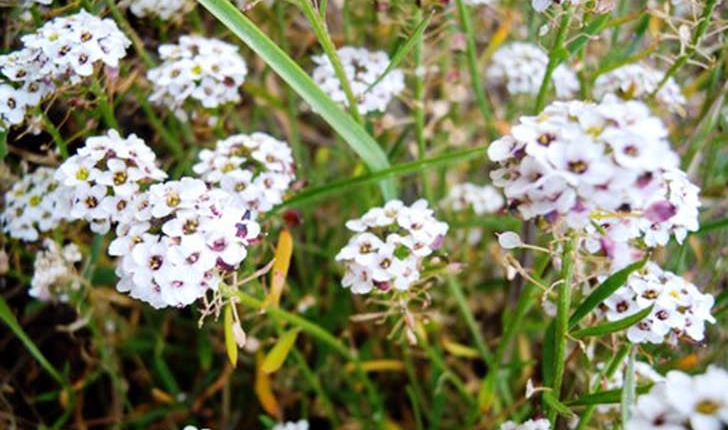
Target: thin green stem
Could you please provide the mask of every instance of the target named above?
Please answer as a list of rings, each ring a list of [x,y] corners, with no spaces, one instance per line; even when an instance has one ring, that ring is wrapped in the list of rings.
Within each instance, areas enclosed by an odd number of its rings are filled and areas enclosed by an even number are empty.
[[[181,161],[185,156],[183,148],[179,140],[175,137],[165,128],[163,123],[147,100],[146,96],[142,94],[139,90],[134,89],[134,95],[139,105],[142,109],[149,122],[162,139],[177,161]]]
[[[602,377],[608,380],[611,379],[622,363],[625,357],[629,351],[629,347],[625,345],[620,348],[600,377],[596,378],[596,379],[591,386],[589,393],[595,392],[599,388]],[[581,415],[576,430],[584,430],[589,423],[597,407],[597,405],[592,404],[587,407]]]
[[[63,159],[69,158],[69,153],[67,148],[67,144],[61,134],[59,130],[56,126],[51,120],[48,116],[46,112],[43,112],[43,121],[45,130],[50,134],[54,142],[58,148],[60,154]]]
[[[120,130],[119,125],[115,118],[113,105],[110,103],[108,95],[101,86],[96,78],[93,78],[91,84],[90,89],[95,95],[105,123],[107,127],[116,130]]]
[[[418,157],[421,161],[426,155],[426,142],[424,130],[425,128],[425,94],[424,75],[421,71],[423,70],[423,37],[418,37],[415,43],[413,55],[415,64],[414,83],[414,109],[415,133],[418,149]],[[422,172],[421,177],[421,181],[423,193],[426,199],[431,202],[433,197],[431,191],[427,174]],[[421,20],[422,14],[418,7],[415,17],[415,26]]]
[[[319,42],[330,61],[333,67],[335,73],[346,96],[350,112],[353,117],[359,124],[365,123],[358,109],[358,101],[351,88],[351,86],[345,71],[337,53],[336,48],[333,43],[327,30],[326,25],[321,14],[316,11],[309,0],[298,0],[297,4],[309,21]]]
[[[321,342],[331,347],[354,365],[356,375],[364,386],[372,406],[376,409],[372,417],[376,422],[380,422],[384,418],[381,400],[374,386],[367,376],[362,367],[358,355],[347,347],[338,339],[321,327],[295,314],[286,311],[280,308],[272,306],[267,306],[265,311],[274,317],[287,322],[298,328],[317,339]],[[238,290],[229,288],[223,292],[230,296],[234,296],[239,303],[251,309],[257,310],[261,310],[264,302]]]
[[[568,333],[568,325],[573,284],[574,270],[573,265],[574,239],[569,239],[564,246],[562,254],[562,264],[560,276],[562,281],[558,287],[558,292],[557,311],[555,323],[555,350],[553,366],[553,376],[552,391],[554,396],[559,400],[561,399],[561,390],[565,369],[566,354]],[[555,428],[555,422],[557,415],[557,411],[552,408],[549,411],[548,416],[553,428]]]
[[[118,7],[115,0],[106,0],[105,2],[112,16],[125,34],[130,38],[137,53],[144,63],[147,68],[153,67],[155,66],[155,62],[145,49],[143,43],[138,35]]]
[[[462,291],[462,287],[455,277],[451,276],[448,280],[449,290],[456,301],[459,309],[472,336],[475,342],[476,347],[482,359],[489,367],[491,371],[497,371],[497,365],[493,359],[493,354],[485,342],[482,336],[481,331],[471,311],[466,298]]]
[[[566,38],[568,33],[568,29],[571,21],[571,10],[566,6],[562,16],[560,22],[556,37],[552,48],[549,53],[549,60],[539,90],[535,107],[535,113],[539,113],[545,107],[547,94],[550,82],[554,72],[560,63],[568,57],[568,51],[565,46]]]
[[[693,56],[706,33],[709,26],[710,20],[718,3],[718,0],[708,0],[704,8],[698,24],[695,29],[690,45],[685,50],[677,59],[668,70],[653,93],[656,94],[669,79]]]
[[[488,128],[492,128],[492,111],[486,98],[480,74],[477,67],[478,57],[476,50],[475,36],[471,20],[467,9],[464,0],[456,0],[457,7],[461,25],[466,37],[466,50],[467,60],[471,83],[476,99],[477,104],[484,121]]]

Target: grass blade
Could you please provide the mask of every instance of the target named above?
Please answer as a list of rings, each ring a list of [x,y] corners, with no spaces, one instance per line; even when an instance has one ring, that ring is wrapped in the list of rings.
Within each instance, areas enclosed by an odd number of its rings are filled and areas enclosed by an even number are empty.
[[[611,275],[603,282],[583,301],[572,315],[569,321],[569,328],[573,328],[576,325],[590,312],[615,292],[619,288],[624,285],[631,274],[636,271],[641,269],[646,263],[647,259],[643,259],[620,270]]]
[[[348,144],[373,172],[390,167],[386,155],[375,140],[318,87],[309,75],[238,9],[227,0],[197,0],[201,4],[257,54],[333,128]],[[395,198],[396,194],[395,181],[383,180],[381,186],[385,199]]]
[[[262,363],[262,371],[266,373],[272,373],[278,370],[283,364],[295,343],[295,341],[300,330],[298,329],[293,329],[283,334],[278,341],[267,355]]]
[[[369,183],[380,181],[386,178],[392,178],[424,170],[430,168],[473,158],[483,155],[486,147],[482,146],[448,153],[439,156],[400,164],[365,175],[334,181],[324,185],[303,190],[269,212],[273,214],[292,207],[299,207],[333,194],[346,192],[350,192],[352,187],[363,185]]]
[[[592,405],[615,404],[621,403],[621,388],[616,388],[618,389],[606,390],[588,394],[571,401],[567,401],[566,404],[570,406],[585,406]],[[652,385],[637,386],[635,392],[638,394],[643,394],[648,392]]]
[[[608,322],[573,332],[572,335],[578,338],[592,336],[601,336],[623,330],[633,325],[649,315],[653,308],[653,305],[632,315],[616,321]]]
[[[12,312],[4,298],[0,295],[0,318],[21,341],[25,346],[26,348],[44,369],[58,382],[63,385],[64,383],[64,379],[61,375],[45,357],[33,341],[29,338],[20,325],[14,314]]]
[[[415,46],[418,41],[422,38],[424,31],[431,21],[433,14],[430,13],[417,25],[411,37],[395,51],[387,67],[384,71],[373,83],[369,85],[365,91],[366,94],[373,88],[398,65],[399,65],[406,56]]]

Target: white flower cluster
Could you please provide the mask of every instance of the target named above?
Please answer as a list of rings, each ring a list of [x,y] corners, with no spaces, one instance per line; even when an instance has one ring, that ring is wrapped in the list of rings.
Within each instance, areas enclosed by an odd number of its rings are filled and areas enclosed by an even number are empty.
[[[95,65],[99,62],[111,67],[117,67],[119,60],[126,55],[126,49],[131,43],[111,19],[101,19],[82,10],[78,14],[53,19],[42,26],[34,33],[22,37],[23,48],[6,55],[0,55],[0,73],[6,77],[12,85],[0,83],[0,130],[21,123],[28,109],[38,105],[42,99],[53,91],[58,84],[69,82],[74,84],[93,74]]]
[[[596,100],[602,99],[606,94],[613,93],[625,99],[642,99],[653,93],[666,74],[644,63],[626,65],[599,76],[595,81],[593,94]],[[655,95],[657,102],[671,112],[682,112],[687,100],[674,80],[671,76]]]
[[[156,16],[163,20],[167,20],[183,10],[188,3],[188,0],[131,0],[130,9],[133,14],[139,17]]]
[[[551,428],[550,424],[548,420],[544,418],[538,419],[531,419],[521,424],[518,424],[512,421],[507,421],[501,425],[500,430],[550,430]]]
[[[81,252],[75,244],[70,243],[61,248],[52,239],[45,239],[43,245],[45,249],[37,254],[34,263],[34,270],[29,295],[39,300],[48,301],[56,298],[63,302],[68,301],[68,290],[76,290],[80,286],[74,264],[82,260]]]
[[[389,102],[405,88],[403,71],[396,68],[392,70],[379,82],[373,88],[369,88],[384,72],[391,62],[388,56],[384,51],[370,51],[366,49],[346,46],[337,50],[337,54],[343,66],[345,74],[349,82],[352,93],[358,102],[357,106],[359,111],[364,114],[376,111],[384,112]],[[348,100],[335,73],[334,68],[328,56],[324,55],[311,57],[317,65],[313,72],[313,80],[335,101],[348,107]]]
[[[187,119],[187,114],[184,108],[185,103],[189,98],[198,101],[205,108],[216,108],[227,103],[236,103],[241,100],[239,90],[243,83],[247,74],[246,62],[239,53],[236,46],[219,40],[193,35],[181,36],[178,44],[164,44],[159,47],[159,55],[163,61],[161,65],[148,71],[147,76],[154,88],[149,101],[167,107],[174,112],[177,117],[183,120]]]
[[[45,167],[40,167],[31,173],[25,174],[19,181],[15,182],[11,189],[5,194],[5,209],[0,217],[4,232],[10,236],[25,241],[34,241],[38,239],[40,232],[46,232],[57,226],[62,220],[66,219],[70,209],[68,192],[53,178],[55,170]]]
[[[441,244],[449,225],[436,219],[425,200],[421,199],[409,206],[398,200],[391,200],[382,207],[372,208],[360,218],[347,221],[346,227],[356,233],[336,256],[336,260],[345,263],[346,271],[341,284],[356,294],[364,294],[376,289],[388,291],[392,285],[396,290],[405,290],[420,278],[420,270],[425,258],[434,252]]]
[[[462,211],[471,208],[476,215],[482,215],[488,213],[494,213],[503,207],[504,203],[504,199],[499,191],[494,186],[486,185],[482,186],[467,182],[454,185],[451,189],[446,198],[442,200],[441,205],[451,208],[456,211]]]
[[[256,213],[266,212],[282,202],[285,193],[295,178],[294,165],[291,149],[288,144],[264,133],[257,132],[250,135],[240,134],[218,141],[214,150],[204,149],[199,153],[200,162],[193,166],[193,171],[206,182],[220,187],[235,196],[239,204]]]
[[[236,204],[232,196],[219,188],[209,189],[202,180],[185,177],[178,181],[170,181],[152,185],[148,191],[136,195],[129,206],[129,217],[117,225],[116,232],[117,236],[111,243],[108,250],[110,255],[122,257],[116,273],[121,278],[116,288],[157,308],[169,306],[186,306],[203,296],[208,289],[216,289],[220,281],[220,273],[235,269],[247,255],[247,247],[256,241],[260,233],[260,226],[252,219],[249,211]]]
[[[694,376],[675,370],[668,372],[664,382],[655,384],[649,392],[639,397],[633,411],[632,416],[625,426],[625,430],[663,429],[676,430],[714,430],[728,427],[728,372],[721,368],[710,366],[705,373]]]
[[[133,134],[124,140],[115,130],[110,130],[106,135],[94,136],[87,139],[84,146],[78,149],[77,153],[64,161],[57,170],[55,177],[62,186],[70,189],[71,209],[69,215],[70,219],[82,219],[90,223],[92,231],[99,233],[106,233],[114,222],[127,221],[132,214],[129,208],[134,197],[140,193],[143,185],[165,179],[167,174],[155,166],[156,157],[152,150],[140,139]]]
[[[652,115],[644,103],[636,101],[622,101],[610,94],[600,104],[590,104],[577,101],[553,103],[536,117],[521,117],[520,123],[512,128],[510,134],[492,143],[488,149],[488,157],[501,167],[490,174],[494,184],[503,188],[510,206],[517,208],[525,219],[541,216],[554,224],[562,220],[568,228],[589,230],[597,222],[606,231],[610,239],[621,243],[641,236],[647,246],[664,245],[673,233],[680,242],[688,232],[698,228],[699,189],[690,183],[684,173],[678,169],[678,156],[669,146],[666,129],[662,121]]]
[[[546,71],[548,60],[548,56],[545,51],[535,44],[520,42],[513,42],[503,46],[494,53],[492,60],[493,64],[488,69],[486,73],[488,81],[498,85],[505,85],[509,94],[514,95],[521,94],[534,95],[538,93]],[[576,75],[567,65],[561,64],[554,70],[551,80],[558,98],[569,98],[578,92],[580,86]]]
[[[296,422],[288,421],[290,422],[280,423],[276,424],[271,430],[309,430],[309,424],[307,420],[300,420]]]
[[[608,321],[616,321],[639,312],[652,306],[652,309],[648,315],[627,330],[627,338],[634,343],[648,342],[658,344],[667,341],[674,344],[680,336],[684,335],[698,342],[704,340],[705,322],[715,323],[715,318],[710,314],[715,300],[712,295],[702,293],[696,286],[679,276],[664,270],[649,261],[643,269],[631,274],[626,283],[605,300],[600,307],[601,312]]]

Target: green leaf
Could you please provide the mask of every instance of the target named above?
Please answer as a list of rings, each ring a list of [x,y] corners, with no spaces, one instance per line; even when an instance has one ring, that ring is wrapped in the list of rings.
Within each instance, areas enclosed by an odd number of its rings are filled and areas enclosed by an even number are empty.
[[[236,7],[226,0],[198,0],[201,4],[257,54],[317,112],[349,145],[373,172],[386,169],[389,165],[386,155],[375,140],[331,99],[321,89],[301,67],[297,64]],[[386,200],[395,197],[396,189],[394,181],[384,180],[380,185]]]
[[[369,85],[365,91],[366,94],[373,88],[396,67],[401,63],[408,53],[412,50],[423,35],[424,31],[427,27],[432,19],[433,13],[430,13],[418,24],[410,38],[395,51],[387,67],[384,71],[373,83]]]
[[[454,152],[450,152],[439,156],[400,164],[375,172],[351,178],[334,181],[321,186],[305,189],[275,208],[268,213],[276,213],[291,207],[299,207],[330,195],[338,193],[350,193],[353,187],[382,180],[386,178],[391,178],[421,171],[434,167],[482,156],[487,146],[482,146]]]
[[[579,34],[568,44],[567,49],[570,54],[574,54],[583,49],[590,39],[602,31],[606,26],[609,21],[611,14],[602,14],[596,18],[585,27],[579,31]]]
[[[542,374],[545,386],[551,386],[553,382],[553,365],[555,358],[555,325],[553,319],[546,330],[543,341],[543,351],[542,370]]]
[[[616,389],[607,390],[584,395],[575,400],[567,401],[566,404],[570,406],[586,406],[591,405],[614,404],[619,404],[621,400],[621,388]],[[637,386],[635,392],[638,394],[642,394],[647,393],[652,386],[652,384],[647,385]]]
[[[265,358],[262,365],[262,370],[266,373],[272,373],[276,371],[281,367],[295,343],[295,341],[300,330],[298,329],[293,329],[283,334]]]
[[[54,379],[62,385],[64,384],[64,379],[61,375],[45,357],[33,341],[29,338],[20,325],[15,316],[12,312],[4,298],[0,295],[0,318],[21,341],[29,352],[50,375]]]
[[[228,303],[224,308],[224,331],[226,352],[230,361],[233,366],[236,366],[238,355],[238,349],[233,332],[233,315],[232,304]]]
[[[569,328],[573,328],[590,312],[610,296],[618,289],[625,284],[630,275],[634,272],[641,269],[646,264],[647,258],[632,264],[618,271],[611,275],[594,290],[589,296],[585,298],[570,318],[569,323]]]
[[[601,336],[623,330],[631,326],[640,321],[650,314],[653,308],[653,305],[634,314],[622,319],[616,321],[608,322],[573,332],[572,335],[578,338],[592,336]]]
[[[635,371],[634,366],[636,358],[636,349],[634,345],[632,345],[629,357],[628,365],[624,375],[624,379],[621,396],[621,408],[622,424],[626,429],[626,425],[629,420],[631,413],[631,408],[635,401],[636,395],[636,390]]]
[[[4,131],[0,130],[0,160],[5,158],[6,157],[8,152],[7,145],[7,131]]]
[[[551,391],[544,391],[542,397],[544,401],[548,405],[559,414],[568,418],[574,417],[575,416],[574,412],[570,410],[568,406],[558,400]]]

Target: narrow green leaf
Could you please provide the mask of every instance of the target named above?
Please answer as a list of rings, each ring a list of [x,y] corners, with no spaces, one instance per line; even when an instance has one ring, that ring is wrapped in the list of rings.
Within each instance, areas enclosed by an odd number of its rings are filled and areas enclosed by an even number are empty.
[[[636,397],[636,390],[635,371],[634,366],[636,358],[636,348],[632,344],[629,356],[628,365],[624,375],[624,379],[621,396],[621,412],[623,428],[626,428],[626,424],[629,420],[631,413],[631,409]]]
[[[268,213],[276,213],[291,207],[299,207],[330,195],[338,193],[349,193],[353,187],[379,181],[383,179],[401,176],[434,167],[482,156],[486,148],[482,146],[444,154],[439,156],[400,164],[375,172],[351,178],[334,181],[324,185],[303,190]]]
[[[648,316],[652,310],[653,305],[634,314],[622,319],[616,321],[608,322],[573,332],[572,335],[578,338],[592,336],[601,336],[623,330],[633,325]]]
[[[333,128],[361,158],[373,172],[385,169],[390,166],[386,155],[374,139],[319,88],[307,73],[284,52],[235,6],[226,0],[197,0],[201,4],[257,54]],[[381,184],[385,200],[396,196],[395,181],[385,180]]]
[[[374,87],[395,68],[399,65],[410,51],[414,48],[416,44],[423,35],[424,31],[427,27],[432,19],[433,13],[430,13],[417,25],[410,38],[398,48],[392,56],[390,62],[384,71],[373,83],[369,85],[365,91],[366,94]]]
[[[555,325],[553,319],[546,330],[543,341],[543,347],[542,374],[545,386],[551,386],[553,382],[553,365],[555,358]]]
[[[636,271],[641,269],[646,264],[647,258],[632,264],[618,271],[611,275],[600,284],[589,296],[585,298],[572,315],[569,321],[569,328],[573,328],[590,312],[615,292],[619,288],[624,285],[631,274]]]
[[[600,15],[596,18],[585,27],[579,31],[579,33],[568,45],[566,49],[572,55],[584,48],[584,47],[592,37],[600,33],[606,26],[611,16],[609,13]]]
[[[49,374],[54,379],[61,384],[64,385],[64,380],[62,376],[44,356],[37,346],[35,344],[27,335],[22,328],[3,297],[0,295],[0,318],[22,342],[30,353]]]
[[[544,401],[548,405],[559,414],[568,418],[574,417],[575,415],[568,406],[558,400],[551,391],[544,391],[542,397]]]
[[[621,400],[621,388],[616,389],[601,391],[584,395],[574,400],[568,401],[565,403],[570,406],[586,406],[591,405],[614,404],[619,404]],[[652,385],[651,383],[650,385],[637,386],[635,390],[636,394],[643,394],[648,392]]]
[[[233,315],[232,304],[228,303],[224,308],[224,331],[226,352],[230,361],[233,366],[236,366],[238,355],[238,347],[235,341],[233,330]]]
[[[4,159],[7,155],[8,151],[7,146],[7,132],[5,131],[0,130],[0,160]]]
[[[298,329],[293,329],[283,334],[265,358],[262,365],[262,370],[267,373],[272,373],[276,371],[281,367],[295,343],[295,341],[300,330]]]

